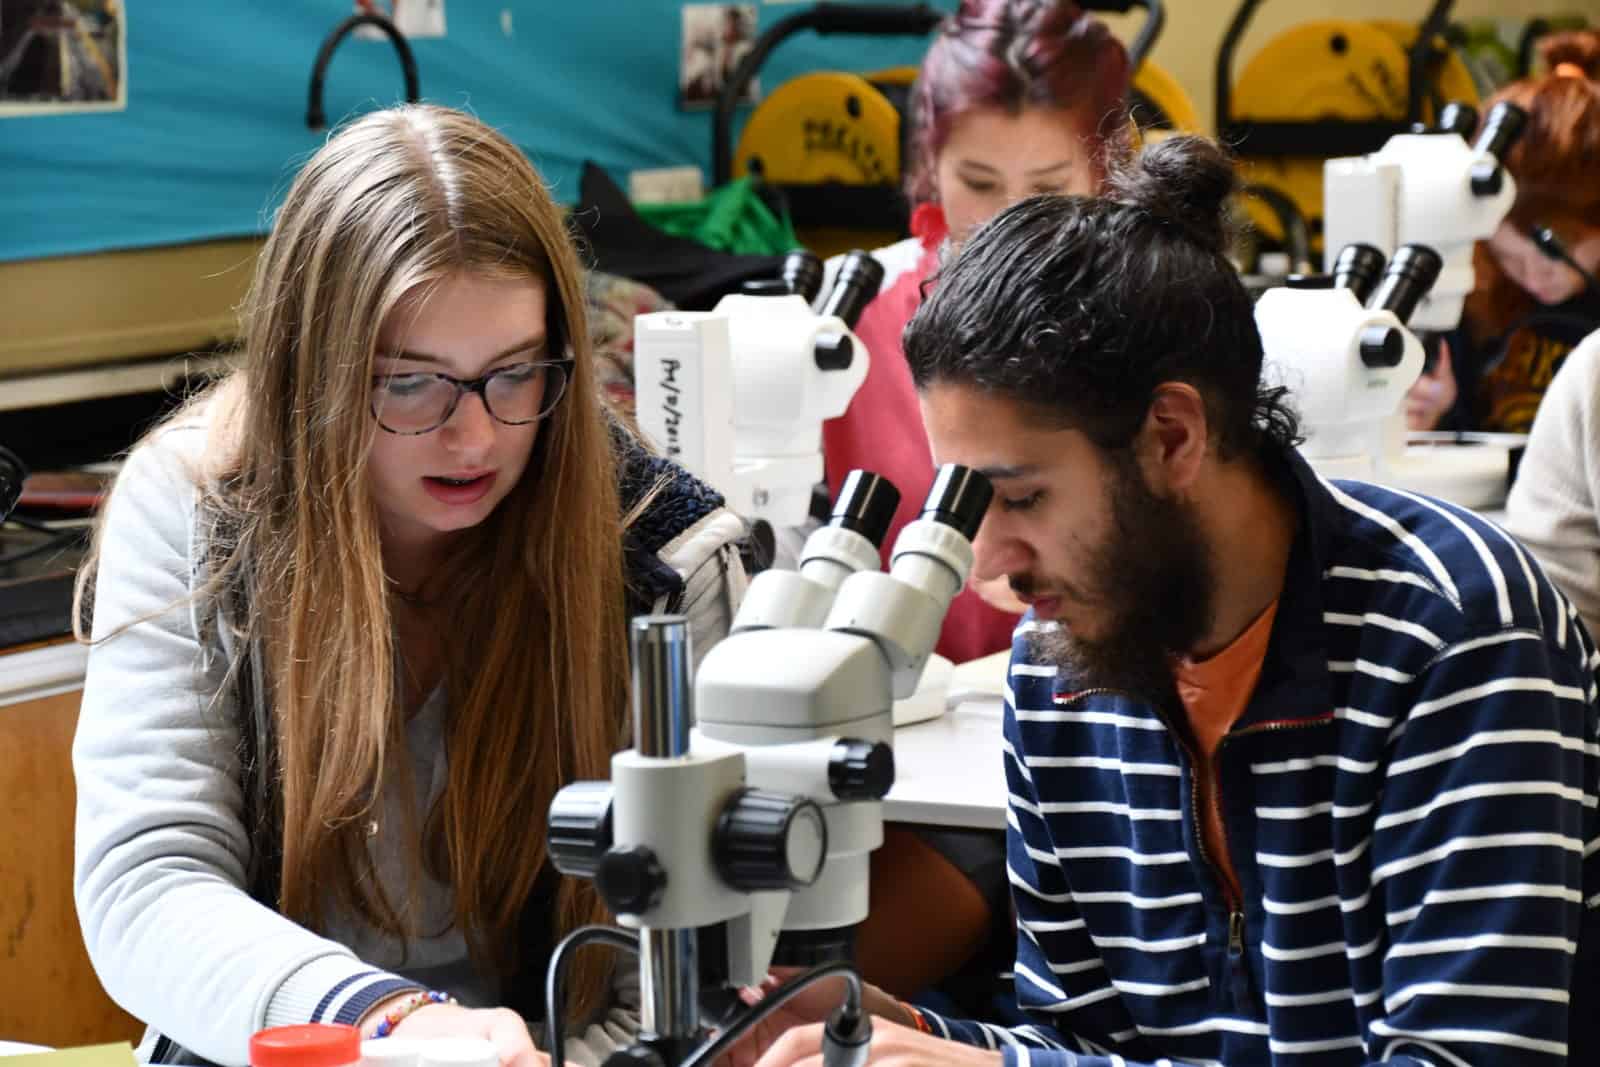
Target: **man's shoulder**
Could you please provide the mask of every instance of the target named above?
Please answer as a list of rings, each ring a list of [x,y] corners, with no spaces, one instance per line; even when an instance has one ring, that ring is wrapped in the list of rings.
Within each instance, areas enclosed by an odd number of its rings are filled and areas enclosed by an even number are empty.
[[[1334,506],[1322,572],[1326,610],[1348,615],[1354,613],[1427,629],[1444,643],[1453,644],[1508,630],[1534,631],[1554,641],[1586,659],[1593,653],[1576,627],[1576,614],[1530,553],[1500,526],[1467,508],[1408,491],[1357,481],[1325,482]]]

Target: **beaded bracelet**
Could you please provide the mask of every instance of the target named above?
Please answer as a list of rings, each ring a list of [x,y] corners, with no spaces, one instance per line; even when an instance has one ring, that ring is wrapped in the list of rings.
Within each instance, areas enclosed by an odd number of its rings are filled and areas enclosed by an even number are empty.
[[[931,1028],[922,1012],[916,1007],[905,1001],[899,1001],[900,1006],[909,1015],[918,1031],[925,1034],[932,1034]]]
[[[447,1004],[454,1005],[458,1003],[455,998],[446,993],[438,991],[427,991],[417,993],[409,997],[398,1006],[385,1014],[371,1036],[376,1040],[390,1036],[401,1021],[421,1008],[433,1004]]]

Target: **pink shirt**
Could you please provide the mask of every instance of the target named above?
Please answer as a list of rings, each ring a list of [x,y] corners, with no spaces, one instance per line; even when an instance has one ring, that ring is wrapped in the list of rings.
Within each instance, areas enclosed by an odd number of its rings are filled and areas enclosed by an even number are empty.
[[[881,552],[886,566],[898,531],[917,517],[934,477],[932,453],[922,422],[919,402],[901,344],[902,331],[921,301],[920,284],[936,270],[938,255],[936,247],[925,248],[914,269],[903,272],[866,307],[854,331],[872,354],[868,375],[843,416],[823,423],[823,438],[826,481],[836,491],[850,469],[863,468],[888,478],[903,495]],[[1011,634],[1019,616],[993,609],[968,587],[958,594],[947,613],[936,652],[959,663],[1011,647]]]

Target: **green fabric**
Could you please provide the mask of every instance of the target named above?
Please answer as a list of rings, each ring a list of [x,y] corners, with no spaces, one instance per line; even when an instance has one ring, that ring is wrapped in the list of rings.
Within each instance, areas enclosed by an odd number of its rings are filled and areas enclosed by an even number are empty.
[[[787,216],[775,216],[758,194],[750,177],[734,180],[716,189],[701,201],[675,204],[639,204],[634,206],[643,219],[667,233],[692,239],[711,248],[735,254],[781,254],[799,247],[800,242]]]

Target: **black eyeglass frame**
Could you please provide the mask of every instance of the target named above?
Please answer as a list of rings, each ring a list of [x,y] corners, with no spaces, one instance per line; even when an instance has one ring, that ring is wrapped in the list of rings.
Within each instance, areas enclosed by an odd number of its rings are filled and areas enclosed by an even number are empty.
[[[393,429],[383,423],[375,400],[370,403],[370,409],[380,429],[398,436],[418,436],[436,431],[447,423],[457,409],[465,393],[476,393],[490,417],[504,425],[518,426],[526,425],[542,420],[554,412],[564,397],[572,379],[575,360],[572,356],[563,358],[526,361],[495,368],[476,378],[463,379],[440,372],[408,372],[401,374],[373,375],[373,389],[391,378],[434,378],[450,384],[455,388],[455,394],[439,421],[426,429],[409,431]],[[560,393],[547,409],[529,419],[519,420],[505,419],[494,412],[486,391],[489,383],[498,376],[528,366],[538,367],[547,372],[553,370],[561,374]]]

